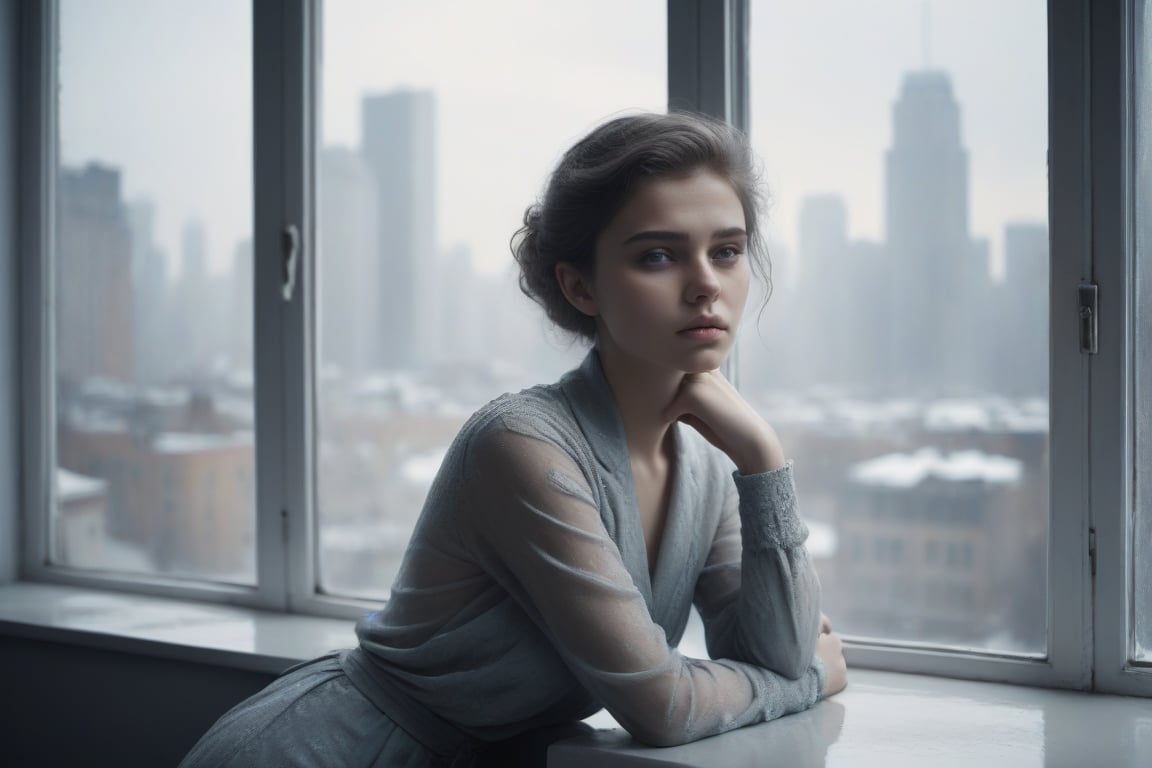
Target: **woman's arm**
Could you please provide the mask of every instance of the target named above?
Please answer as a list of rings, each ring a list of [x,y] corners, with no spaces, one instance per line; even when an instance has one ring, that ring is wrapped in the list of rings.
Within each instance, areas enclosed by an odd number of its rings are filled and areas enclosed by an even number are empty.
[[[478,560],[515,597],[548,638],[577,678],[638,740],[657,745],[679,744],[804,709],[817,700],[823,687],[823,667],[809,651],[805,670],[791,679],[754,665],[729,660],[711,661],[688,659],[669,647],[663,630],[655,624],[616,547],[604,528],[589,485],[576,461],[553,443],[507,429],[490,428],[475,437],[467,456],[466,479],[472,513],[464,539],[473,542]]]
[[[797,515],[791,465],[772,471],[746,476],[734,473],[733,488],[726,501],[706,564],[697,581],[695,602],[705,624],[709,654],[715,657],[730,658],[757,664],[793,679],[804,673],[815,651],[821,622],[819,583],[803,543],[808,531]]]
[[[737,468],[704,571],[698,581],[695,601],[705,621],[710,655],[753,662],[791,678],[802,675],[815,651],[820,625],[820,586],[803,545],[808,530],[797,514],[791,467],[785,463],[783,448],[773,428],[753,409],[719,371],[685,375],[677,394],[665,410],[665,418],[682,420],[727,455]]]

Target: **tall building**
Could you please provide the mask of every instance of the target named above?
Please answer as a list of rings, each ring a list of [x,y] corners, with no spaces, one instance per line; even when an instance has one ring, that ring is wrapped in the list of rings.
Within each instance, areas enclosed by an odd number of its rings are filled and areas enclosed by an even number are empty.
[[[59,180],[59,221],[56,275],[57,368],[61,378],[79,380],[91,377],[104,377],[126,382],[133,380],[136,371],[134,351],[132,239],[121,194],[120,172],[114,168],[91,164],[80,170],[63,168]]]
[[[392,303],[397,286],[383,293],[380,279],[383,264],[377,222],[379,214],[376,176],[360,155],[346,148],[326,147],[319,154],[319,241],[320,267],[317,271],[319,297],[318,324],[321,364],[347,373],[360,374],[384,362],[378,357],[381,343],[391,343],[397,334],[386,329],[404,328],[396,317],[385,317],[386,305]]]
[[[154,207],[151,201],[143,200],[128,205],[128,216],[131,232],[132,251],[136,380],[145,383],[157,382],[170,372],[173,345],[170,338],[171,306],[169,301],[165,255],[156,243],[154,235]]]
[[[987,329],[980,325],[981,308],[990,301],[987,245],[972,241],[969,228],[968,155],[961,138],[961,111],[953,93],[950,77],[944,72],[930,70],[907,73],[893,111],[893,140],[885,158],[886,186],[885,238],[890,263],[888,305],[892,309],[887,354],[892,388],[909,393],[930,395],[982,388],[983,366],[976,363],[982,353],[980,341],[987,338]]]
[[[824,385],[841,383],[851,375],[849,356],[854,345],[858,322],[849,307],[855,304],[855,282],[851,275],[850,249],[847,237],[847,211],[843,198],[837,195],[821,195],[803,198],[799,213],[799,275],[797,289],[800,299],[793,321],[798,324],[804,346],[802,355],[805,379],[813,384]]]
[[[399,90],[362,99],[362,152],[375,179],[379,249],[379,275],[376,294],[378,331],[375,335],[375,365],[385,369],[421,367],[439,358],[443,333],[435,284],[439,254],[435,210],[436,176],[435,138],[437,117],[433,92]]]
[[[174,290],[176,301],[172,309],[174,330],[174,338],[179,339],[181,348],[180,359],[176,365],[178,373],[186,377],[202,375],[211,353],[211,328],[220,319],[209,306],[214,298],[211,294],[208,275],[206,241],[203,223],[195,218],[185,222],[181,234],[180,273]]]
[[[253,370],[254,324],[254,259],[251,239],[245,239],[237,243],[234,249],[228,292],[231,297],[228,309],[228,322],[229,330],[225,338],[227,355],[233,372],[250,374]]]
[[[1049,351],[1048,344],[1049,238],[1046,224],[1008,223],[1004,231],[1005,272],[998,303],[1003,313],[998,326],[1003,342],[1000,346],[1001,355],[996,368],[998,372],[997,391],[1026,396],[1047,397]]]

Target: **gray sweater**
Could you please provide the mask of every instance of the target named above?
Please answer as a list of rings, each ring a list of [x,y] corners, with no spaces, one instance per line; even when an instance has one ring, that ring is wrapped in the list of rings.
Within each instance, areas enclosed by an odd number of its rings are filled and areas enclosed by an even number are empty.
[[[656,745],[678,744],[809,708],[822,694],[825,673],[814,653],[819,624],[819,586],[803,544],[808,531],[797,515],[791,467],[746,477],[735,472],[729,459],[687,426],[675,426],[675,457],[669,509],[651,579],[622,425],[596,350],[557,383],[501,397],[474,414],[453,443],[430,492],[386,607],[359,622],[360,657],[369,663],[357,685],[375,685],[401,723],[420,740],[434,741],[446,725],[480,740],[503,739],[531,728],[586,717],[604,706],[637,740]],[[710,660],[687,659],[676,650],[694,601],[704,621]]]

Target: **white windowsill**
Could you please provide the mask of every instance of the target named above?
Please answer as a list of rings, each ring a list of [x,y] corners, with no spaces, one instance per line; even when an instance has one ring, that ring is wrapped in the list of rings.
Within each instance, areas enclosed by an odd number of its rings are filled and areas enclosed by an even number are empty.
[[[334,649],[351,647],[355,644],[354,621],[260,611],[247,608],[136,595],[68,586],[18,582],[0,586],[0,635],[47,640],[276,674],[293,664]]]
[[[595,764],[600,768],[638,768],[642,766],[748,766],[839,765],[862,766],[929,765],[1033,766],[1136,765],[1152,752],[1152,702],[1143,699],[865,670],[851,670],[848,690],[808,711],[678,747],[657,749],[637,745],[622,729],[606,730],[553,745],[548,763],[555,768]],[[58,642],[275,674],[294,663],[355,643],[354,621],[274,613],[243,608],[56,585],[19,582],[0,586],[0,635]],[[603,711],[588,721],[602,729],[616,725]]]
[[[624,731],[601,732],[562,741],[550,747],[548,768],[657,768],[766,768],[802,766],[850,766],[854,768],[937,767],[1026,768],[1062,768],[1152,766],[1152,702],[1146,699],[867,670],[850,670],[847,690],[807,711],[677,747],[652,749],[633,742]]]

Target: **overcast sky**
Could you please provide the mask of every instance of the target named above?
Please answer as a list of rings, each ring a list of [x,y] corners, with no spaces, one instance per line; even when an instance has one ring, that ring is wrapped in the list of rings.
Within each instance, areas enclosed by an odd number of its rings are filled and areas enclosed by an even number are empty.
[[[595,124],[620,111],[664,108],[666,93],[665,0],[587,0],[565,4],[549,0],[396,0],[326,0],[321,118],[324,143],[357,146],[361,95],[401,87],[434,89],[438,108],[438,232],[428,234],[430,248],[467,243],[479,268],[494,272],[509,264],[507,240],[560,152]],[[797,204],[805,194],[836,192],[846,197],[853,237],[880,238],[883,212],[883,154],[890,142],[891,110],[904,73],[928,65],[949,71],[962,109],[962,134],[970,156],[972,230],[999,250],[1005,220],[1046,220],[1046,37],[1044,0],[934,0],[926,20],[924,0],[821,0],[810,2],[752,0],[752,132],[772,191],[771,227],[786,249],[794,242]],[[160,243],[174,257],[184,221],[195,216],[205,221],[212,268],[224,269],[237,242],[251,235],[251,17],[244,0],[62,0],[61,5],[62,159],[73,166],[93,159],[121,167],[126,198],[155,200]]]

